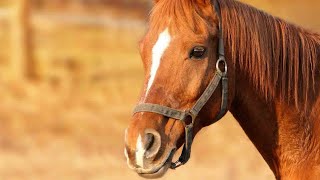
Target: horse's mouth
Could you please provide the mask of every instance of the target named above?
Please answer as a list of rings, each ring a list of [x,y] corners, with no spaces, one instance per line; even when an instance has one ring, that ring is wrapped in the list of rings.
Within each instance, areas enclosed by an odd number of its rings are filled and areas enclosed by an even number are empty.
[[[139,175],[145,178],[153,179],[162,177],[167,171],[170,167],[172,163],[172,159],[176,151],[175,147],[174,149],[172,149],[163,162],[157,165],[152,168],[149,169],[137,168],[135,170]]]

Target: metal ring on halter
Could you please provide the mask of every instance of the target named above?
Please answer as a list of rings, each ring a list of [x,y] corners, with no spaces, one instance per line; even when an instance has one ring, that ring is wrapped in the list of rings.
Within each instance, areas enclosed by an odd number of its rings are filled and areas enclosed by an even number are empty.
[[[218,72],[222,74],[222,76],[226,76],[227,74],[228,68],[227,63],[224,57],[220,57],[217,62],[216,64],[216,68]],[[221,64],[219,63],[224,63],[224,71],[221,70],[219,66]]]
[[[195,115],[189,111],[184,112],[186,113],[186,115],[182,121],[185,127],[186,126],[193,125],[195,120],[197,116],[198,115]],[[191,122],[189,121],[187,121],[188,116],[189,117],[191,118]]]

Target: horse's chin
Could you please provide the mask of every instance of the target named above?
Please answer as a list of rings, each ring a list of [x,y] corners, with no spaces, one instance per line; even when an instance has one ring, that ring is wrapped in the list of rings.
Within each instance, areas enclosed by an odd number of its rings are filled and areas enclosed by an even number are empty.
[[[139,175],[140,176],[144,178],[151,179],[155,179],[163,177],[166,173],[170,167],[171,166],[171,162],[164,164],[158,171],[150,173],[138,173]]]
[[[144,169],[135,169],[136,171],[139,175],[140,176],[144,178],[153,179],[159,178],[163,177],[171,166],[172,162],[172,159],[176,151],[174,148],[167,156],[163,162],[163,163],[160,164],[151,169],[148,170]]]

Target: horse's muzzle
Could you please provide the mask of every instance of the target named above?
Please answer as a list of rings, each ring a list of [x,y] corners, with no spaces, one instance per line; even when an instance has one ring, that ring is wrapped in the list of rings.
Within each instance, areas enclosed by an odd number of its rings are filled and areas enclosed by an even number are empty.
[[[163,176],[167,171],[170,167],[172,163],[172,159],[176,151],[176,149],[172,149],[167,155],[162,162],[155,165],[152,165],[152,168],[147,169],[139,168],[134,168],[135,171],[141,176],[145,178],[152,179],[159,178]]]
[[[158,178],[163,176],[171,166],[173,157],[176,151],[176,146],[171,144],[171,142],[169,146],[166,142],[162,142],[161,135],[156,130],[148,128],[137,134],[137,138],[129,138],[127,130],[126,131],[125,139],[126,143],[125,152],[124,152],[127,159],[127,163],[130,168],[136,172],[141,176],[147,178]]]

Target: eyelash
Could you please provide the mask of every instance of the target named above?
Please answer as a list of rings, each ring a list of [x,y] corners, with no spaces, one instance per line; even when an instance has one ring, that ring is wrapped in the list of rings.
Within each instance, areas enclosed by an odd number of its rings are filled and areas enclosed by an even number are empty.
[[[205,56],[206,52],[206,47],[202,46],[197,46],[193,47],[189,53],[189,58],[192,59],[200,60]],[[196,54],[197,53],[199,54]]]

